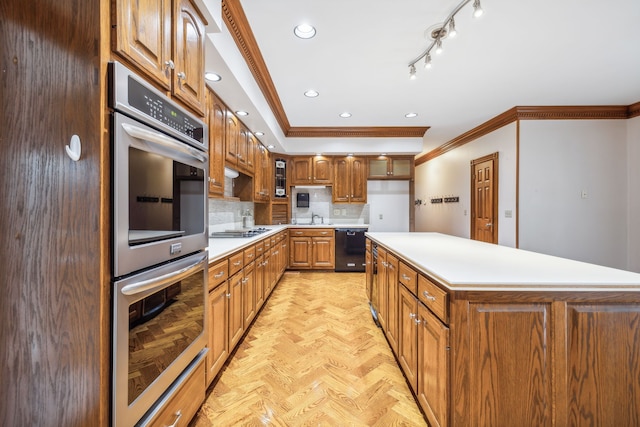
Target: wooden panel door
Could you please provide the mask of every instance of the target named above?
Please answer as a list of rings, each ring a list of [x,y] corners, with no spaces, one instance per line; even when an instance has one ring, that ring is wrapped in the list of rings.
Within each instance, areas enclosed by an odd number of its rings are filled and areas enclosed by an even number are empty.
[[[300,184],[310,184],[312,181],[312,161],[311,157],[294,157],[291,161],[292,166],[291,171],[291,177],[293,185]]]
[[[521,426],[552,426],[552,409],[554,401],[552,391],[552,363],[554,346],[552,344],[550,304],[542,303],[472,303],[469,307],[469,346],[468,387],[470,400],[466,410],[469,421],[478,426],[516,425]],[[589,340],[588,347],[596,345]]]
[[[312,268],[318,268],[335,269],[335,241],[334,237],[312,237],[312,263],[311,261]]]
[[[399,295],[398,312],[399,324],[398,361],[405,375],[415,394],[417,394],[418,362],[418,352],[417,348],[418,342],[418,324],[421,322],[418,317],[418,299],[404,286],[399,284]]]
[[[289,266],[292,268],[311,268],[312,252],[312,241],[310,237],[294,237],[296,236],[290,238]]]
[[[377,293],[378,298],[377,305],[378,320],[383,331],[386,331],[387,317],[388,295],[387,272],[387,251],[378,245],[378,257],[377,282],[378,286]]]
[[[254,135],[249,131],[247,131],[247,135],[246,158],[246,165],[247,171],[251,174],[255,172],[256,156],[256,147],[257,141]]]
[[[367,197],[367,175],[366,158],[352,157],[350,161],[351,165],[350,182],[351,187],[350,202],[353,203],[366,203]]]
[[[229,332],[228,336],[229,340],[229,350],[231,353],[241,338],[244,332],[243,325],[243,291],[242,282],[244,277],[241,270],[229,279],[229,291],[228,296],[230,300],[229,303]]]
[[[599,305],[571,304],[567,308],[567,361],[566,365],[567,395],[568,399],[566,417],[555,420],[557,425],[596,425],[598,419],[600,425],[623,426],[640,425],[640,397],[638,393],[640,373],[640,354],[638,350],[640,339],[640,306],[636,304],[603,304]]]
[[[449,397],[450,389],[449,368],[450,364],[449,347],[449,328],[439,321],[421,302],[418,306],[418,318],[419,322],[418,333],[418,366],[417,370],[418,380],[418,401],[424,411],[431,426],[438,427],[446,427],[450,425],[449,410],[450,401]],[[469,425],[502,425],[506,426],[525,425],[507,422],[503,424],[481,424],[478,419],[471,417]],[[510,413],[505,413],[503,417],[508,417]]]
[[[332,199],[334,203],[348,203],[350,199],[350,171],[348,158],[344,157],[345,158],[338,158],[334,159],[334,178],[332,194]]]
[[[189,0],[174,0],[175,5],[174,14],[175,35],[173,56],[175,65],[172,88],[174,96],[184,102],[200,115],[204,115],[205,97],[204,66],[204,58],[205,22],[198,8]]]
[[[498,152],[494,154],[478,159],[471,161],[471,168],[472,183],[471,194],[471,216],[472,220],[471,227],[471,239],[492,243],[498,243]]]
[[[226,123],[225,116],[226,108],[218,98],[209,90],[209,161],[210,165],[209,170],[209,194],[213,195],[222,196],[224,192],[225,136]]]
[[[229,307],[229,299],[227,295],[229,291],[229,286],[228,282],[224,282],[209,293],[208,332],[209,339],[208,341],[209,351],[207,354],[207,383],[210,383],[220,371],[228,357],[229,353],[229,346],[228,337],[229,329],[228,325]]]
[[[227,109],[225,113],[226,121],[226,125],[225,132],[226,130],[225,147],[225,159],[228,164],[236,165],[237,161],[238,146],[239,132],[239,123],[233,112]]]
[[[399,262],[396,257],[389,253],[387,256],[387,313],[386,336],[393,351],[397,356],[398,348],[398,335],[399,331],[398,322],[398,286],[399,288],[398,273]]]
[[[172,22],[172,0],[149,1],[131,0],[118,0],[113,2],[115,6],[115,14],[111,14],[115,19],[112,38],[113,50],[135,64],[151,78],[166,89],[170,89],[172,76],[171,72]]]
[[[243,272],[242,286],[243,314],[243,329],[246,330],[254,319],[256,314],[256,295],[255,262],[252,262],[244,267]]]
[[[255,284],[256,306],[256,313],[262,307],[265,301],[264,270],[265,272],[264,258],[262,254],[256,258],[255,265]]]
[[[239,121],[239,127],[237,143],[236,149],[237,159],[237,163],[240,168],[246,169],[247,167],[248,149],[247,151],[248,139],[249,133],[246,127]]]
[[[330,184],[333,180],[333,170],[332,168],[333,162],[331,158],[320,156],[314,156],[312,162],[313,160],[313,182],[316,184]]]

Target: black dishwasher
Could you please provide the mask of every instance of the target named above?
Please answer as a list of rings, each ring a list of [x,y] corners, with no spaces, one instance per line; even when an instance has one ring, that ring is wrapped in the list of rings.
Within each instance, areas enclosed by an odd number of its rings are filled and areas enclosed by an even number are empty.
[[[365,236],[366,228],[337,228],[335,231],[335,272],[365,272]]]

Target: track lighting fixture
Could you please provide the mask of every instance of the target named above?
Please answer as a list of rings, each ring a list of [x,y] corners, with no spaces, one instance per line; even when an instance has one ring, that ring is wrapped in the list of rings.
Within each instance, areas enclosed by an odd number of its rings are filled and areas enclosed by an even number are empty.
[[[431,52],[433,49],[436,54],[440,54],[443,50],[442,41],[446,36],[453,38],[457,33],[454,17],[464,6],[472,1],[472,0],[462,0],[452,11],[441,26],[437,29],[431,32],[432,41],[425,51],[422,52],[419,56],[409,63],[409,75],[412,80],[416,79],[416,71],[415,64],[419,61],[424,58],[424,68],[428,69],[432,67],[431,60]],[[473,17],[478,18],[483,14],[483,10],[480,4],[480,0],[473,0],[473,13]]]

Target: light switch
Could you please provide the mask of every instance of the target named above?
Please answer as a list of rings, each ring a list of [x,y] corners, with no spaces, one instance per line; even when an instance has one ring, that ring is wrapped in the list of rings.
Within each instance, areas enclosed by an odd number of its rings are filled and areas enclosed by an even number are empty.
[[[588,197],[588,195],[587,190],[582,190],[581,193],[581,198],[583,199],[587,199]]]
[[[512,210],[505,210],[505,218],[512,218]]]
[[[383,214],[379,214],[379,219],[382,220],[383,218]]]

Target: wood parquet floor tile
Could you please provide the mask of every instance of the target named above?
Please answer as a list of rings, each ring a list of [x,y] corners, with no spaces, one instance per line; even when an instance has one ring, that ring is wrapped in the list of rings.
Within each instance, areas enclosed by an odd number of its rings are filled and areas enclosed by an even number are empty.
[[[234,426],[426,426],[425,422],[381,330],[372,321],[365,293],[364,273],[287,272],[213,387],[205,402],[191,423],[191,427]]]

